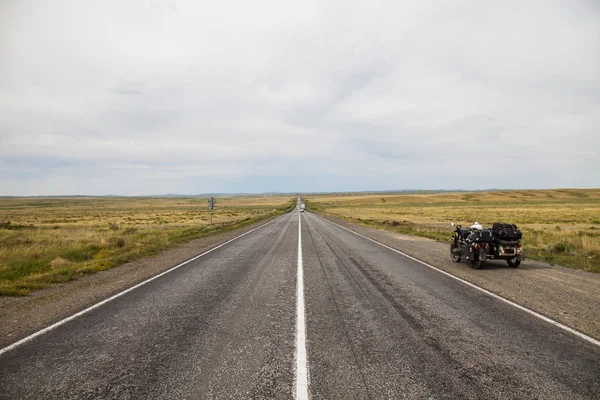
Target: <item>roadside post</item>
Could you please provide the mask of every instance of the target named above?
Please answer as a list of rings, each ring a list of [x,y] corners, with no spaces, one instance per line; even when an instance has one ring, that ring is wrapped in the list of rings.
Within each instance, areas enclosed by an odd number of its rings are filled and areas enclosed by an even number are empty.
[[[212,226],[212,211],[216,209],[215,204],[216,204],[216,200],[214,197],[210,197],[208,200],[208,208],[210,212],[210,226]]]

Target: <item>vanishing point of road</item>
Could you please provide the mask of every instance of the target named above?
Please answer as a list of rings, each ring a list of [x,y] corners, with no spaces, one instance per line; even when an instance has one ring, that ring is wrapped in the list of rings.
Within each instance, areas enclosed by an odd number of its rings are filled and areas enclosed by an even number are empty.
[[[0,351],[0,399],[234,399],[238,398],[325,399],[530,399],[600,398],[600,347],[468,285],[310,213],[291,212],[107,302],[15,346]]]

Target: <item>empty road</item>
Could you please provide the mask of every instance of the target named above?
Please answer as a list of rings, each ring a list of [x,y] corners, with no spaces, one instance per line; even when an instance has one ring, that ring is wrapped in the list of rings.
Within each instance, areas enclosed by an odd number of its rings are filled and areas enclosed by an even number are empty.
[[[220,399],[241,398],[386,399],[391,398],[466,399],[559,399],[600,398],[600,347],[406,257],[352,233],[313,214],[292,212],[262,227],[27,342],[0,354],[0,399],[138,399]]]

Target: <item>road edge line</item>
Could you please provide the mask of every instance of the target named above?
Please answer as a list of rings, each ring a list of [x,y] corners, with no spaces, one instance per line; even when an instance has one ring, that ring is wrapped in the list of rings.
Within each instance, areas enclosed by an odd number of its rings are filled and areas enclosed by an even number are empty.
[[[0,350],[0,356],[32,340],[37,337],[53,330],[60,326],[104,305],[140,287],[189,263],[226,245],[242,237],[268,225],[287,215],[286,213],[271,220],[261,225],[222,243],[169,269],[158,274],[139,283],[116,294],[74,314],[44,328],[24,338],[1,349]]]
[[[521,310],[535,317],[553,325],[586,341],[592,344],[600,347],[600,341],[550,318],[544,315],[532,310],[513,301],[503,297],[490,291],[441,269],[409,255],[401,251],[384,244],[376,240],[354,231],[319,215],[312,213],[315,215],[330,223],[350,232],[382,246],[392,251],[402,255],[410,259],[463,283],[484,293],[492,297]]]
[[[305,313],[304,294],[303,271],[302,241],[301,232],[301,214],[298,210],[298,249],[297,272],[297,279],[296,332],[296,365],[295,388],[296,386],[295,397],[298,400],[308,400],[308,374],[306,344],[306,326]]]

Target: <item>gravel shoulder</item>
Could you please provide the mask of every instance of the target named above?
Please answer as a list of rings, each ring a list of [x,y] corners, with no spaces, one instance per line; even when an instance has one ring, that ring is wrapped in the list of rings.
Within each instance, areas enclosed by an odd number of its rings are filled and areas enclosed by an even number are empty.
[[[277,217],[272,217],[239,229],[193,240],[179,247],[167,250],[155,256],[142,259],[116,267],[106,271],[98,272],[70,282],[54,285],[49,288],[37,291],[28,296],[22,297],[0,297],[0,349],[54,323],[86,308],[147,279],[171,268],[226,241],[264,224]]]
[[[600,340],[600,274],[582,271],[526,259],[518,269],[509,268],[504,261],[491,261],[481,270],[474,270],[464,263],[454,263],[449,258],[449,244],[439,242],[426,238],[395,233],[357,225],[331,216],[319,215],[322,217],[387,245],[517,303],[590,336]]]

